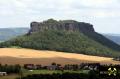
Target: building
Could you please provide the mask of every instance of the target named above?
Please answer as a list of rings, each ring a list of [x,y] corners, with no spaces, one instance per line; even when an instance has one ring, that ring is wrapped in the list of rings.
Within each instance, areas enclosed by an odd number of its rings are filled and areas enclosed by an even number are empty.
[[[0,72],[0,76],[6,76],[7,74],[7,72]]]
[[[47,66],[47,69],[50,70],[56,70],[57,68],[57,66],[55,65],[50,65],[52,66]]]

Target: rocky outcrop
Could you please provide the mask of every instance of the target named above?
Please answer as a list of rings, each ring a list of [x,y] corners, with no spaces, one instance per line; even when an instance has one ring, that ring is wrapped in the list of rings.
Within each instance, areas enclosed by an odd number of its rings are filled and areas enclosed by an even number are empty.
[[[46,20],[48,21],[38,22],[32,22],[30,25],[31,28],[29,32],[30,33],[41,31],[50,29],[55,30],[59,30],[74,31],[89,32],[94,32],[94,30],[93,25],[89,24],[90,23],[79,22],[72,20],[66,20],[58,21],[51,19]]]

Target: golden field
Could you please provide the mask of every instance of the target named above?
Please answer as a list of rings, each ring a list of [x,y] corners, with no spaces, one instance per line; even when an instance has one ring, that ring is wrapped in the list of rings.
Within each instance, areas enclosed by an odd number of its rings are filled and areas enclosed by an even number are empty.
[[[0,48],[0,63],[3,64],[22,64],[20,65],[27,64],[37,64],[48,65],[52,63],[53,62],[55,62],[63,65],[66,64],[73,64],[88,63],[95,63],[93,62],[104,64],[119,64],[120,62],[118,61],[111,60],[114,58],[103,57],[95,56],[88,55],[78,54],[73,53],[59,52],[54,51],[40,50],[27,49],[21,48]]]

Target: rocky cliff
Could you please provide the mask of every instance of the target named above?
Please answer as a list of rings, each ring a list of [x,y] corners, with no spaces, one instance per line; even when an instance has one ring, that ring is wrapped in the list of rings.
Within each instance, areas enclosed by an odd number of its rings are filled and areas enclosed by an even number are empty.
[[[49,29],[56,30],[62,30],[73,31],[88,32],[94,32],[94,30],[93,25],[89,24],[90,23],[79,22],[72,20],[66,20],[58,21],[51,19],[46,20],[48,21],[38,22],[32,22],[30,25],[31,28],[29,32],[30,33],[41,31]]]

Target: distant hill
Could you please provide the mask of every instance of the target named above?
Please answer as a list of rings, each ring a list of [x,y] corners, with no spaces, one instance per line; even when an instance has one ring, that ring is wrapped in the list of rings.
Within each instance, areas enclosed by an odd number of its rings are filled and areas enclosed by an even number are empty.
[[[26,34],[28,32],[29,28],[0,28],[0,41],[5,41],[20,35]]]
[[[31,27],[28,33],[25,35],[20,36],[14,39],[12,39],[8,41],[1,43],[0,42],[0,47],[6,47],[17,46],[25,48],[29,48],[41,50],[53,50],[58,51],[69,52],[85,54],[102,56],[106,56],[113,57],[120,56],[120,46],[112,41],[108,39],[102,35],[96,32],[95,31],[92,24],[87,23],[83,22],[79,22],[72,20],[68,20],[58,21],[51,19],[49,19],[49,20],[41,22],[32,22],[30,27]]]
[[[120,34],[103,34],[104,36],[111,40],[120,45]]]

